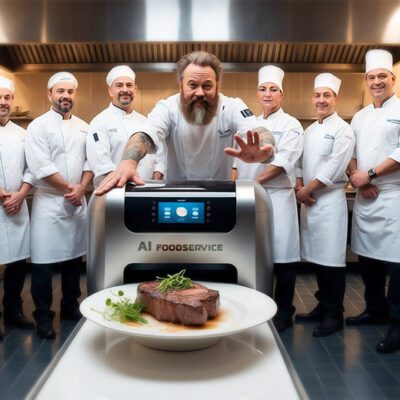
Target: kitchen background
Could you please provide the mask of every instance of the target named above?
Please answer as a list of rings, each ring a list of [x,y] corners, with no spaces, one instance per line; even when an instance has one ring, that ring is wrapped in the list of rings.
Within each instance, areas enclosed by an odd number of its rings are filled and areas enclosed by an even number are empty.
[[[47,72],[32,71],[12,73],[0,68],[0,73],[13,79],[16,83],[15,106],[15,112],[20,116],[15,120],[25,127],[31,119],[40,115],[49,109],[49,102],[46,96],[46,88],[49,77],[58,70]],[[285,95],[283,105],[285,111],[299,119],[305,128],[315,118],[311,100],[314,79],[318,72],[290,72],[285,75],[284,86]],[[89,123],[94,116],[107,106],[110,100],[105,79],[107,72],[73,72],[79,81],[78,97],[74,113]],[[135,110],[146,115],[152,108],[157,101],[177,92],[176,75],[172,72],[136,72],[138,89],[135,104]],[[370,97],[366,92],[364,74],[360,72],[334,72],[342,81],[338,111],[339,115],[348,120],[360,109],[370,102]],[[242,98],[255,114],[261,113],[261,108],[256,99],[257,72],[227,72],[223,74],[222,85],[222,92],[227,95]],[[400,95],[400,79],[396,83],[396,93]],[[395,68],[395,73],[400,77],[400,67],[398,64]]]

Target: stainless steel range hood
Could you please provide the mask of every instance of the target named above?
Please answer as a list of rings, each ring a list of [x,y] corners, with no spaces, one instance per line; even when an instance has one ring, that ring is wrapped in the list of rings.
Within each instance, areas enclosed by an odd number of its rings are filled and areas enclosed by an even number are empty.
[[[172,70],[174,63],[184,54],[195,49],[203,49],[215,53],[225,64],[226,70],[255,71],[261,64],[272,63],[283,66],[287,71],[339,70],[362,71],[365,52],[371,48],[386,48],[392,52],[396,62],[400,60],[400,1],[395,0],[155,0],[0,0],[0,64],[12,71],[36,70],[45,71],[60,68],[60,64],[71,70],[107,70],[111,64],[122,63],[132,64],[136,70]]]

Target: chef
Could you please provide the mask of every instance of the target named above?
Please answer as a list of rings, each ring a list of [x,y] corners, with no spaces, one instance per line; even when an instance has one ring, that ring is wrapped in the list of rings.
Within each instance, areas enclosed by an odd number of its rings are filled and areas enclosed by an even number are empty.
[[[121,159],[126,144],[131,134],[139,130],[146,121],[145,117],[134,110],[134,99],[136,95],[137,88],[135,80],[135,73],[129,66],[123,65],[114,67],[110,70],[106,78],[106,82],[108,86],[108,92],[112,100],[108,107],[100,113],[91,121],[89,134],[87,137],[87,157],[90,166],[95,175],[94,180],[95,187],[99,184],[106,174],[114,170]],[[138,166],[138,172],[143,179],[161,179],[165,173],[164,158],[161,146],[156,157],[156,154],[148,154],[141,160]]]
[[[29,125],[26,143],[26,156],[29,168],[37,180],[32,209],[31,223],[32,295],[36,308],[34,315],[37,325],[38,337],[50,339],[56,337],[52,322],[55,313],[51,311],[52,299],[52,273],[57,263],[61,264],[62,301],[60,318],[75,320],[80,318],[78,299],[80,295],[80,272],[81,256],[86,253],[86,208],[85,191],[94,176],[87,166],[85,146],[88,126],[84,121],[72,115],[78,83],[75,77],[67,72],[58,72],[49,79],[47,96],[51,104],[50,110],[36,119]]]
[[[352,250],[359,256],[359,265],[365,288],[366,309],[360,315],[345,319],[348,325],[380,324],[389,321],[389,328],[384,340],[377,345],[377,352],[387,353],[400,350],[400,200],[400,100],[394,93],[395,76],[393,72],[393,56],[385,50],[371,50],[366,55],[366,84],[373,102],[354,115],[352,124],[356,137],[356,146],[355,153],[350,165],[351,183],[358,188],[353,211]],[[390,277],[387,298],[385,294],[386,267]]]
[[[25,199],[33,183],[33,178],[26,167],[24,146],[26,131],[17,125],[10,121],[10,114],[13,106],[15,87],[13,81],[0,75],[0,264],[5,264],[4,279],[4,291],[3,302],[5,323],[23,329],[30,329],[34,328],[33,322],[27,319],[23,313],[21,293],[23,288],[27,270],[26,259],[30,257],[30,250],[29,246],[30,230],[28,208]],[[0,329],[0,340],[3,336]]]
[[[281,105],[283,97],[283,85],[284,71],[276,66],[268,65],[261,68],[258,73],[257,99],[263,108],[263,114],[258,117],[258,121],[272,133],[275,140],[276,153],[273,161],[267,165],[259,163],[247,163],[237,160],[234,166],[234,175],[239,179],[253,179],[263,185],[269,194],[272,201],[274,220],[274,269],[276,280],[274,298],[278,306],[278,311],[274,319],[274,324],[278,331],[282,332],[293,325],[292,318],[295,308],[292,303],[294,294],[296,277],[295,270],[295,262],[300,261],[299,232],[296,197],[294,191],[296,181],[295,172],[295,165],[302,152],[303,146],[303,130],[300,122],[282,110]]]
[[[316,270],[318,289],[315,295],[318,301],[317,306],[309,314],[300,314],[296,315],[296,321],[315,321],[319,323],[313,331],[313,336],[318,337],[330,335],[339,330],[343,329],[343,302],[345,290],[345,261],[347,237],[347,219],[348,213],[344,187],[347,181],[346,170],[352,155],[355,141],[352,129],[344,120],[337,115],[336,108],[341,81],[335,76],[329,73],[322,73],[315,78],[312,101],[318,119],[305,132],[304,150],[300,164],[297,197],[298,201],[302,203],[300,216],[301,256],[305,260],[315,264]]]
[[[107,176],[95,193],[101,195],[115,186],[122,187],[128,179],[143,184],[136,170],[137,164],[146,154],[155,150],[160,141],[166,152],[166,167],[169,179],[201,180],[206,179],[229,179],[232,166],[233,159],[224,154],[224,149],[227,154],[238,157],[246,161],[268,161],[273,155],[272,136],[264,127],[264,132],[259,134],[251,131],[260,125],[252,113],[241,99],[224,96],[220,91],[222,72],[221,61],[215,56],[206,52],[199,51],[185,55],[177,64],[177,73],[180,93],[159,102],[148,116],[148,123],[141,132],[134,133],[129,140],[118,168]],[[247,143],[235,133],[246,134],[247,131]],[[235,140],[239,145],[239,149],[225,148],[233,145]]]

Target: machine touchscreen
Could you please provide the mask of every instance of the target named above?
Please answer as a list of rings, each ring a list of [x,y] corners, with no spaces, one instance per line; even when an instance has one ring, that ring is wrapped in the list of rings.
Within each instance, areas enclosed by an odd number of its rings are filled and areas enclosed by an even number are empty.
[[[158,218],[157,222],[161,224],[169,224],[173,223],[184,224],[203,224],[205,220],[205,206],[204,202],[166,202],[160,201],[158,204]]]
[[[228,232],[232,230],[236,223],[236,200],[235,196],[225,197],[193,197],[189,196],[171,197],[160,197],[155,194],[154,197],[148,196],[144,196],[126,197],[124,213],[125,226],[133,232]]]

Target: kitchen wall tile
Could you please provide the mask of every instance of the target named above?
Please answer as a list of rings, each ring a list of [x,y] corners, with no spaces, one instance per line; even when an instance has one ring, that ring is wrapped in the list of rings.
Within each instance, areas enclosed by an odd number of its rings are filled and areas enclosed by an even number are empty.
[[[79,84],[78,98],[75,110],[76,114],[88,122],[98,113],[107,106],[110,100],[105,82],[106,72],[77,72],[76,74]],[[282,104],[285,111],[299,119],[310,120],[314,117],[314,111],[311,100],[314,79],[317,73],[287,73],[284,82],[284,99]],[[16,103],[23,111],[28,110],[34,118],[49,110],[49,103],[46,97],[46,86],[51,73],[22,72],[9,76],[15,79],[17,88]],[[175,73],[147,72],[137,72],[137,80],[139,88],[136,96],[135,105],[136,110],[146,115],[154,106],[156,102],[178,92]],[[226,72],[223,76],[222,91],[226,96],[240,97],[257,116],[263,111],[256,98],[257,72]],[[337,76],[342,79],[342,86],[338,108],[339,114],[344,117],[350,117],[362,106],[371,102],[366,92],[363,73],[338,73]]]

